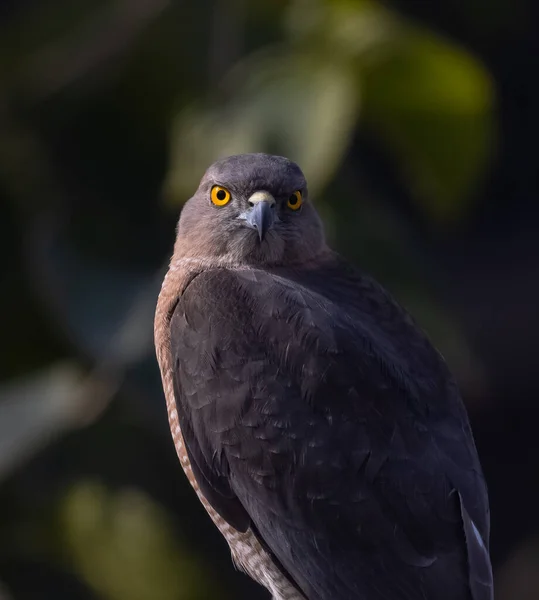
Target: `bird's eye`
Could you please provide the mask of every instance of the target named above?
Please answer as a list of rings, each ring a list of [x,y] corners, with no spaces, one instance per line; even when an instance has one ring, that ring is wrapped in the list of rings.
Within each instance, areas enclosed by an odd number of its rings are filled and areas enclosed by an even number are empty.
[[[211,202],[217,206],[223,206],[227,204],[231,199],[231,195],[229,191],[225,188],[221,186],[216,185],[211,188]]]
[[[289,198],[287,202],[287,206],[291,209],[295,211],[299,209],[301,206],[303,201],[302,199],[302,195],[301,191],[298,190],[293,193]]]

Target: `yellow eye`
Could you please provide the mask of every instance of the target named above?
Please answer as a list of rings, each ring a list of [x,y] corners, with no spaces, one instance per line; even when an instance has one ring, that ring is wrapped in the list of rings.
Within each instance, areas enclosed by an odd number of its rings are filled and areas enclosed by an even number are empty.
[[[212,187],[211,192],[211,200],[215,205],[220,206],[224,206],[229,202],[231,198],[231,193],[225,188],[217,185]]]
[[[291,209],[295,211],[299,209],[301,206],[303,201],[302,199],[302,195],[301,191],[298,190],[293,193],[289,198],[287,204],[287,206]]]

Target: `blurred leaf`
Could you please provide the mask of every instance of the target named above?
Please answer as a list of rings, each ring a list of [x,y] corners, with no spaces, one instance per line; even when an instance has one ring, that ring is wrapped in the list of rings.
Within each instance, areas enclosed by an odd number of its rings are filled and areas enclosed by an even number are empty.
[[[107,600],[193,600],[217,597],[212,581],[202,570],[193,556],[182,552],[175,539],[177,534],[166,513],[141,491],[125,489],[114,493],[98,483],[83,482],[77,484],[70,489],[64,501],[61,513],[61,526],[67,546],[67,556],[76,569],[88,583]],[[218,597],[226,597],[221,592]]]
[[[361,124],[365,124],[385,143],[388,153],[393,154],[414,198],[428,217],[436,221],[454,221],[464,213],[493,152],[495,138],[493,85],[486,70],[472,55],[456,45],[401,18],[373,0],[313,1],[299,0],[292,3],[288,21],[290,35],[299,38],[299,43],[310,47],[320,55],[330,53],[353,65],[352,73],[362,96]],[[305,19],[308,3],[311,9],[309,17]]]
[[[68,270],[63,273],[63,290],[70,296],[65,299],[65,323],[70,329],[79,348],[108,369],[119,368],[140,361],[153,351],[153,318],[158,289],[157,279],[150,276],[105,268],[79,263],[78,276],[70,275]]]
[[[436,221],[453,221],[461,216],[469,204],[472,194],[492,155],[494,142],[493,89],[487,73],[471,55],[451,44],[419,30],[408,28],[393,43],[387,55],[364,71],[362,81],[364,100],[363,120],[387,142],[388,151],[394,154],[415,198],[428,216]]]
[[[82,371],[71,362],[55,366],[45,371],[0,387],[0,479],[4,478],[16,466],[37,451],[59,433],[79,423],[81,407],[79,391],[82,378]]]
[[[35,228],[32,240],[34,247],[30,256],[33,285],[59,323],[63,327],[78,350],[98,364],[109,370],[127,366],[145,359],[153,350],[153,317],[162,275],[144,270],[126,269],[110,266],[83,256],[68,242],[62,239],[62,233],[43,219]]]
[[[351,58],[359,58],[363,61],[373,53],[377,53],[399,33],[401,28],[399,20],[379,3],[373,0],[294,0],[290,4],[285,23],[288,35],[294,45],[306,48],[310,52],[319,56],[339,56],[340,60],[347,60]]]
[[[168,197],[175,203],[185,200],[192,194],[207,166],[219,157],[239,153],[264,151],[287,156],[301,164],[308,178],[311,189],[315,190],[325,183],[333,173],[345,150],[356,118],[358,100],[354,84],[346,65],[328,59],[324,62],[313,61],[308,54],[288,54],[281,47],[266,54],[256,54],[235,69],[224,85],[232,97],[222,105],[207,109],[191,108],[180,113],[174,130],[172,164],[167,183]]]

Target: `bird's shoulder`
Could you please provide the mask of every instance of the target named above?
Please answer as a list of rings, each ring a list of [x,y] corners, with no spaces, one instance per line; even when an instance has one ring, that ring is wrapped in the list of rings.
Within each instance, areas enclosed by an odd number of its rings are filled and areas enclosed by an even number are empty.
[[[443,359],[407,312],[375,281],[336,255],[331,255],[329,260],[303,266],[270,268],[210,269],[197,275],[181,296],[176,311],[184,317],[175,320],[175,327],[185,335],[196,331],[198,341],[204,336],[235,345],[252,343],[252,337],[263,338],[275,352],[284,351],[290,353],[292,340],[302,355],[315,355],[321,360],[332,360],[339,354],[338,366],[349,367],[346,357],[377,362],[395,382],[408,387],[411,396],[431,396],[433,387],[445,386],[452,380]],[[243,332],[241,336],[234,336],[239,331]]]

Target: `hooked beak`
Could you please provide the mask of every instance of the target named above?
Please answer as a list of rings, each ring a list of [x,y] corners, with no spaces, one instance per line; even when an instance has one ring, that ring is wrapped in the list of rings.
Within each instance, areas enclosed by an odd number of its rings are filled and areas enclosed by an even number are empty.
[[[266,233],[271,227],[275,220],[275,211],[274,213],[275,199],[268,191],[256,191],[249,199],[249,203],[252,207],[245,217],[248,224],[258,231],[259,240],[262,241]]]

